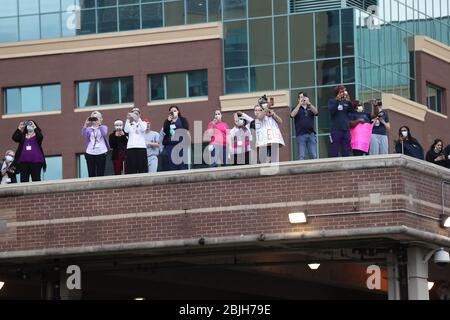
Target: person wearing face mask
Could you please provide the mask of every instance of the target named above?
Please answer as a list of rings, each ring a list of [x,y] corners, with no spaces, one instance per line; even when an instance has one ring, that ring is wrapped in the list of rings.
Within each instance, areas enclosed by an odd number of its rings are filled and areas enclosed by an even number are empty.
[[[187,150],[190,146],[189,130],[189,125],[187,119],[181,116],[178,106],[173,105],[169,109],[169,113],[168,117],[165,121],[163,127],[164,139],[163,137],[164,153],[164,158],[167,162],[167,171],[180,170],[187,170],[188,168]]]
[[[443,148],[444,144],[442,140],[440,139],[436,139],[431,146],[429,151],[427,152],[426,157],[426,161],[429,162],[436,164],[440,166],[447,167],[447,158]]]
[[[336,97],[330,99],[328,103],[328,109],[330,113],[331,126],[330,141],[330,149],[329,151],[330,157],[338,157],[340,152],[342,157],[349,157],[351,148],[350,123],[350,115],[354,110],[350,101],[346,97],[348,96],[345,86],[337,86],[335,90]]]
[[[128,140],[126,154],[126,173],[129,174],[144,173],[148,173],[147,152],[147,146],[145,140],[145,132],[147,128],[147,123],[141,120],[141,112],[139,108],[135,107],[128,113],[127,118],[125,125],[124,130],[128,135]]]
[[[19,123],[18,129],[13,133],[12,140],[20,144],[15,154],[15,158],[13,165],[20,174],[20,179],[22,183],[29,182],[30,176],[31,176],[32,181],[41,181],[41,170],[46,170],[46,162],[42,146],[43,136],[42,131],[33,119]]]
[[[109,149],[108,134],[108,127],[102,124],[103,119],[101,113],[95,110],[86,120],[82,129],[82,134],[85,138],[86,142],[86,151],[85,155],[88,172],[89,177],[97,177],[104,176],[106,161],[106,155]]]
[[[274,105],[272,97],[270,103],[265,95],[258,100],[258,104],[254,107],[254,111],[256,119],[251,122],[250,129],[254,131],[255,137],[256,147],[258,158],[258,163],[272,163],[279,162],[279,151],[280,147],[285,145],[285,144],[279,125],[282,124],[282,120],[272,108]]]
[[[364,108],[361,103],[357,100],[352,102],[353,109],[357,112],[354,112],[349,115],[350,123],[351,146],[352,148],[353,156],[363,156],[368,154],[372,132],[373,128],[370,119],[370,113],[364,112]]]
[[[147,147],[147,155],[148,171],[153,173],[158,171],[158,157],[160,150],[160,143],[159,145],[160,137],[160,133],[151,130],[151,124],[149,119],[145,118],[143,121],[147,123],[147,128],[144,136]]]
[[[389,153],[388,146],[388,138],[387,134],[390,129],[389,116],[387,111],[383,110],[383,106],[382,102],[375,99],[370,102],[373,106],[373,112],[371,116],[371,120],[373,124],[372,136],[371,139],[369,153],[371,155],[383,155]]]
[[[424,159],[424,154],[423,149],[418,140],[412,137],[410,129],[406,126],[402,126],[399,130],[399,138],[395,145],[395,149],[396,153],[400,153],[406,155],[422,160]]]
[[[128,140],[128,134],[124,132],[124,125],[122,120],[118,119],[114,122],[114,130],[109,136],[109,145],[112,150],[112,154],[111,158],[113,165],[115,175],[119,175],[124,174],[125,170],[126,151]]]
[[[228,149],[230,157],[230,161],[232,165],[246,165],[250,164],[250,158],[252,135],[250,129],[250,124],[254,119],[242,112],[238,112],[234,114],[234,121],[235,125],[230,131],[228,141]]]
[[[1,182],[0,184],[6,184],[17,183],[16,172],[15,168],[13,165],[13,163],[15,155],[14,151],[10,150],[6,151],[5,156],[3,163],[1,167]]]
[[[227,154],[226,150],[227,142],[227,133],[229,129],[228,124],[222,121],[222,115],[220,109],[215,111],[214,119],[208,124],[206,136],[209,138],[209,144],[208,149],[210,153],[211,159],[210,167],[225,166],[226,164]]]

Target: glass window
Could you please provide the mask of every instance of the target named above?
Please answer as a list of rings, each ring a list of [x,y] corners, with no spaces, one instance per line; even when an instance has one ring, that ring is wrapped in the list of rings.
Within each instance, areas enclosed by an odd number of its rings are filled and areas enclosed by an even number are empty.
[[[165,98],[165,84],[164,75],[152,75],[150,79],[150,93],[151,101],[154,100],[164,100]]]
[[[117,9],[115,8],[106,8],[104,9],[99,9],[97,10],[98,20],[98,31],[99,33],[106,32],[112,32],[117,31]]]
[[[249,20],[249,32],[250,64],[254,65],[263,64],[269,64],[273,63],[273,56],[272,33],[272,19],[260,19],[256,20]]]
[[[344,83],[348,83],[355,82],[355,73],[354,58],[350,58],[346,59],[343,59],[343,81]]]
[[[55,180],[59,180],[63,179],[63,167],[62,156],[50,156],[45,158],[47,164],[47,168],[45,172],[42,169],[42,174],[41,172],[43,182],[44,181]]]
[[[427,105],[429,109],[437,112],[442,113],[442,101],[444,89],[441,88],[430,84],[427,84]]]
[[[221,19],[221,0],[208,0],[208,21],[211,22],[216,21],[220,21]]]
[[[61,36],[61,26],[60,15],[59,13],[55,13],[53,14],[48,14],[42,15],[40,16],[41,20],[41,37],[42,39],[51,38],[56,38]]]
[[[61,108],[61,85],[57,84],[55,85],[47,85],[42,87],[43,105],[43,110],[46,111],[60,110]]]
[[[18,41],[19,38],[18,33],[18,19],[16,18],[1,18],[0,21],[0,42],[14,42]]]
[[[143,4],[142,7],[142,28],[150,28],[161,27],[163,26],[162,9],[162,5],[161,3],[158,3],[154,4]]]
[[[97,0],[97,6],[100,7],[116,6],[117,4],[117,0]]]
[[[76,26],[77,20],[73,13],[71,12],[65,12],[65,11],[61,13],[62,31],[62,35],[63,37],[70,36],[75,36],[77,31]]]
[[[60,5],[60,0],[40,0],[40,12],[43,13],[54,12],[58,12],[61,10]]]
[[[17,16],[17,0],[2,0],[1,4],[0,17]],[[1,33],[1,29],[0,27],[0,31]]]
[[[99,81],[100,99],[100,105],[105,105],[116,104],[120,103],[119,98],[119,80],[117,79],[105,79]]]
[[[246,0],[223,0],[224,16],[224,20],[229,20],[233,19],[246,18]]]
[[[274,17],[274,24],[275,56],[275,62],[283,62],[288,61],[288,35],[287,16],[281,17]]]
[[[276,78],[275,88],[276,90],[289,88],[289,65],[287,64],[282,64],[280,65],[275,65],[275,80]]]
[[[171,73],[166,75],[167,90],[167,99],[184,98],[187,96],[186,87],[186,73]]]
[[[134,101],[134,92],[133,77],[128,77],[126,78],[122,78],[120,79],[121,93],[121,103],[129,103]]]
[[[316,13],[316,50],[317,58],[338,57],[340,56],[340,38],[339,15],[339,11],[330,11],[326,12],[320,12]]]
[[[78,178],[87,178],[89,177],[87,167],[86,159],[84,154],[80,154],[78,155],[77,156],[77,174]]]
[[[19,0],[19,15],[38,14],[39,12],[39,0]]]
[[[19,31],[20,36],[20,40],[24,41],[27,40],[35,40],[40,38],[39,23],[39,18],[38,14],[33,16],[27,16],[19,17],[20,33]]]
[[[239,69],[233,69],[225,71],[225,88],[226,94],[249,92],[248,77],[248,68],[241,68]]]
[[[273,10],[275,15],[286,14],[287,12],[287,1],[285,0],[273,0],[273,6],[274,6]]]
[[[294,88],[311,87],[315,85],[314,76],[314,62],[304,62],[302,63],[297,63],[291,64],[291,87]]]
[[[334,87],[324,87],[320,88],[317,88],[317,107],[319,111],[318,122],[318,133],[328,133],[330,130],[330,115],[328,109],[328,101],[335,96],[334,91]]]
[[[256,91],[273,90],[273,66],[263,66],[259,67],[254,67],[250,68],[250,91]]]
[[[124,7],[119,7],[119,25],[120,31],[133,30],[140,29],[140,15],[139,6],[128,6]]]
[[[81,107],[94,106],[98,105],[98,88],[97,81],[87,81],[83,82],[79,82],[77,85],[78,103],[78,107]]]
[[[207,18],[206,13],[206,0],[186,0],[187,10],[187,23],[191,24],[198,23],[206,22]]]
[[[248,12],[249,17],[272,16],[272,0],[248,0],[248,6],[249,14]]]
[[[295,15],[290,17],[291,61],[309,60],[314,58],[314,35],[313,14],[303,14],[301,15]]]
[[[96,33],[96,17],[95,10],[81,10],[80,13],[80,18],[81,28],[76,31],[78,35]]]
[[[21,111],[24,112],[36,112],[41,111],[42,103],[41,87],[23,87],[25,88],[21,88]]]
[[[119,0],[119,5],[134,4],[140,3],[138,2],[141,0]]]
[[[345,9],[347,10],[342,10],[341,14],[342,24],[342,53],[344,56],[349,55],[354,55],[354,20],[353,13],[354,13],[353,9]]]
[[[5,108],[6,114],[13,114],[20,113],[21,109],[20,104],[21,104],[20,97],[20,89],[18,88],[12,88],[10,89],[6,89],[6,95]]]
[[[224,37],[225,67],[230,67],[243,66],[248,64],[247,41],[247,21],[239,21],[233,22],[225,23],[224,30]]]
[[[80,1],[80,6],[82,9],[85,8],[94,8],[95,6],[95,0],[80,0],[79,3]]]
[[[189,95],[189,97],[206,96],[208,96],[208,83],[207,70],[199,70],[197,71],[192,71],[188,73]]]
[[[326,85],[337,84],[341,83],[341,72],[340,59],[335,59],[331,60],[317,61],[317,86]]]
[[[182,25],[185,23],[184,14],[184,1],[173,1],[171,2],[166,2],[165,1],[164,6],[165,26],[171,26]]]

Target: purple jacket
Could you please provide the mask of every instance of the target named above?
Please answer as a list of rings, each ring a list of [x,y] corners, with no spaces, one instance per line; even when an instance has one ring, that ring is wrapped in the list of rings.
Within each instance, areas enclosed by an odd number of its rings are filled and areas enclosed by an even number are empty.
[[[105,144],[109,150],[110,148],[108,140],[108,127],[105,125],[101,125],[99,128],[102,136],[104,140]],[[85,138],[86,139],[86,143],[85,148],[87,149],[88,146],[90,141],[90,137],[92,133],[95,130],[92,128],[87,128],[83,127],[82,130],[82,134]]]

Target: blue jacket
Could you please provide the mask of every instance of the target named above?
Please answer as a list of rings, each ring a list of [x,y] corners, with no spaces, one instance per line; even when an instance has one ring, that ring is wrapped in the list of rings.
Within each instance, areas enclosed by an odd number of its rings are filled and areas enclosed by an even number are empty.
[[[331,125],[331,131],[349,131],[350,129],[349,125],[350,121],[350,114],[354,112],[354,110],[350,101],[337,101],[334,97],[328,101],[328,108],[330,113]],[[339,110],[339,105],[342,105],[342,110]]]

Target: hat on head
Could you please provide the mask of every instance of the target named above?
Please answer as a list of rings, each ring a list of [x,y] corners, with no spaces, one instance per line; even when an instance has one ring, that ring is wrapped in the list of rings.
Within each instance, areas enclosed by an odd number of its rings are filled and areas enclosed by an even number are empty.
[[[150,123],[150,119],[148,118],[144,118],[143,121],[147,123]]]
[[[359,100],[356,100],[352,101],[352,106],[355,110],[358,106],[362,106],[362,105]]]
[[[342,91],[346,91],[346,87],[341,85],[339,85],[335,87],[335,93],[337,94]]]
[[[136,111],[140,113],[141,113],[141,111],[139,107],[134,107],[132,110],[132,112]]]

